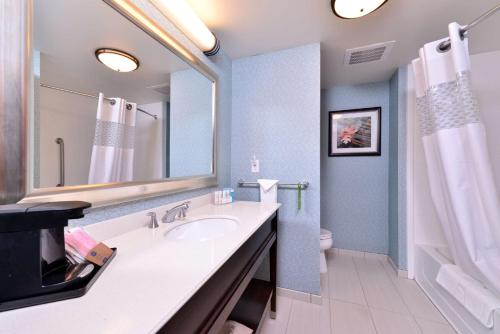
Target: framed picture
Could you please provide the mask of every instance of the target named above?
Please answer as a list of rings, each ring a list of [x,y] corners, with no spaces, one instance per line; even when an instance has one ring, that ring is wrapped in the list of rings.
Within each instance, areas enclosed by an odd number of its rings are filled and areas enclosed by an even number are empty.
[[[374,107],[370,108],[356,109],[349,110],[333,111],[329,112],[329,156],[351,156],[374,155],[381,155],[381,107]]]

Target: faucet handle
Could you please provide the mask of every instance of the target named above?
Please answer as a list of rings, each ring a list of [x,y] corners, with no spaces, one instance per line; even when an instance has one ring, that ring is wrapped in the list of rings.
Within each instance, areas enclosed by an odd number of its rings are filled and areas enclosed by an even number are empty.
[[[147,216],[151,217],[150,223],[149,223],[148,227],[151,229],[157,228],[159,227],[156,215],[156,213],[152,211],[147,213]]]
[[[182,210],[183,218],[187,217],[186,216],[186,214],[188,210],[190,207],[191,201],[187,201],[183,204],[185,204],[185,208]]]

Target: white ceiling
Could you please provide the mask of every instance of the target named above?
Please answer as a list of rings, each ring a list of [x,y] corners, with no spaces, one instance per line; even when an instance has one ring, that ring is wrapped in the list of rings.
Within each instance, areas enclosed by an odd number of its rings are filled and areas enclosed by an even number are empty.
[[[338,85],[354,84],[387,80],[398,66],[409,63],[417,54],[419,47],[426,43],[446,36],[448,23],[455,21],[461,24],[466,24],[497,4],[499,0],[390,0],[379,10],[362,18],[353,20],[343,20],[333,15],[328,0],[187,0],[203,20],[218,37],[225,52],[233,59],[270,52],[316,42],[321,42],[322,52],[322,88]],[[388,59],[378,62],[349,66],[343,65],[344,53],[346,49],[395,39],[396,43]],[[471,54],[500,49],[500,12],[473,30],[470,35]]]
[[[47,84],[64,88],[96,94],[102,92],[109,97],[121,97],[140,104],[167,100],[168,96],[159,93],[148,87],[170,82],[170,73],[190,67],[188,65],[101,0],[35,0],[34,16],[34,48],[42,53],[41,82]],[[139,70],[127,73],[119,73],[109,69],[97,61],[94,54],[95,50],[101,47],[116,48],[130,53],[140,60]]]

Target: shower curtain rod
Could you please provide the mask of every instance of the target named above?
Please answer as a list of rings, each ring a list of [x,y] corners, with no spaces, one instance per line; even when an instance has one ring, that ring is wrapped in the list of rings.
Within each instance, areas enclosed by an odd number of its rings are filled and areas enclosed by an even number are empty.
[[[474,20],[470,23],[460,28],[459,32],[462,39],[466,36],[467,32],[473,28],[477,25],[485,20],[500,10],[500,4],[497,4],[497,5]],[[447,40],[442,42],[438,45],[438,49],[441,51],[447,51],[449,50],[451,46],[451,42],[449,38]]]
[[[89,97],[97,99],[99,98],[98,96],[86,93],[76,91],[68,89],[58,87],[40,83],[41,88],[42,87],[47,88],[59,91],[66,92],[82,96]],[[157,115],[152,114],[140,108],[137,108],[137,110],[152,117],[156,120],[157,119]],[[112,98],[110,98],[104,97],[105,100],[110,101],[113,105],[116,101]]]

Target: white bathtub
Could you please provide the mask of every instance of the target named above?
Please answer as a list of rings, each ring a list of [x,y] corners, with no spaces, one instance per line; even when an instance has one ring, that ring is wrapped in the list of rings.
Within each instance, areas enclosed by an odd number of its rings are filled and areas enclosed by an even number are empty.
[[[417,245],[415,257],[415,278],[417,282],[458,333],[463,334],[500,334],[500,311],[495,311],[494,318],[494,327],[491,329],[487,328],[481,323],[452,296],[440,286],[436,281],[437,275],[442,264],[446,264],[453,263],[448,248],[439,246]]]

